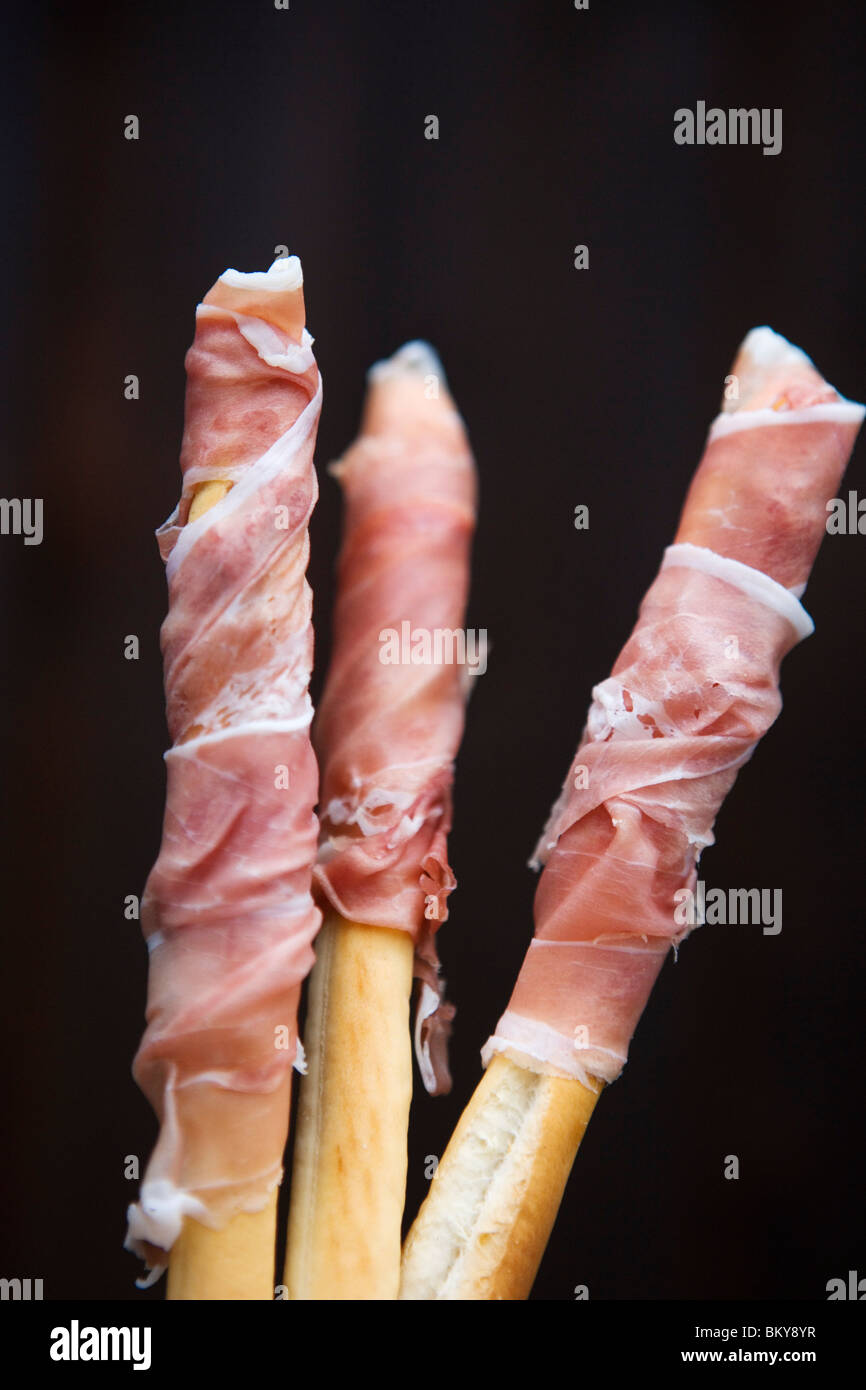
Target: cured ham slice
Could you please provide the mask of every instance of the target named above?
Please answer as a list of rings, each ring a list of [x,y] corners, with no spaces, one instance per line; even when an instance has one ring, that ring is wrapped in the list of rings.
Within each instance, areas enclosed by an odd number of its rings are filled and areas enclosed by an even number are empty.
[[[310,590],[306,582],[309,519],[317,497],[313,452],[321,404],[320,379],[306,328],[300,263],[295,257],[278,260],[267,273],[224,272],[197,309],[195,339],[188,353],[181,503],[158,533],[169,586],[169,612],[162,629],[167,719],[173,743],[167,754],[167,798],[161,849],[142,898],[142,924],[150,955],[146,1029],[133,1072],[157,1112],[161,1131],[129,1220],[127,1246],[149,1260],[157,1276],[187,1214],[218,1230],[236,1213],[262,1210],[278,1182],[288,1124],[291,1070],[298,1051],[296,1016],[300,985],[313,964],[312,942],[321,919],[310,893],[317,838],[317,767],[309,736],[312,708],[308,692],[313,646]],[[188,520],[194,496],[202,484],[229,484],[224,496],[197,519]]]
[[[668,951],[689,933],[677,908],[696,887],[696,866],[702,849],[713,842],[713,821],[736,776],[780,711],[779,668],[783,656],[813,628],[799,601],[825,529],[826,505],[838,487],[863,417],[865,407],[845,401],[825,382],[805,355],[765,327],[747,335],[731,371],[737,389],[711,427],[704,455],[688,494],[675,541],[641,607],[638,621],[609,678],[595,688],[583,738],[535,855],[544,866],[535,901],[535,933],[506,1012],[482,1052],[485,1064],[498,1052],[529,1069],[576,1078],[585,1084],[616,1079],[626,1061],[629,1042]]]
[[[447,857],[453,765],[462,732],[471,667],[459,660],[469,577],[469,552],[475,517],[476,475],[463,424],[446,389],[440,363],[425,344],[413,343],[372,369],[360,436],[334,470],[345,493],[345,526],[339,566],[333,655],[314,735],[322,769],[322,842],[315,880],[334,909],[349,921],[410,932],[416,944],[416,973],[422,981],[416,1027],[416,1049],[426,1087],[435,1092],[450,1086],[443,1049],[452,1008],[442,1003],[434,934],[447,916],[447,897],[456,884]]]

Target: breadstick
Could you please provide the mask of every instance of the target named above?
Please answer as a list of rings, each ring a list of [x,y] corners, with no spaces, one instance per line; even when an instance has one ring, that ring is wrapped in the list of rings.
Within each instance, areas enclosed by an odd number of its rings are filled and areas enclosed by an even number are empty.
[[[599,1093],[572,1079],[551,1076],[524,1069],[505,1056],[494,1057],[466,1108],[438,1166],[429,1193],[406,1239],[400,1300],[526,1299],[550,1235],[574,1159]]]
[[[314,735],[322,769],[322,848],[314,879],[332,915],[317,948],[304,1037],[310,1071],[302,1083],[294,1154],[285,1279],[292,1299],[393,1299],[397,1297],[412,1077],[409,999],[413,970],[420,980],[415,1042],[425,1085],[434,1092],[450,1085],[443,1051],[451,1010],[442,1003],[433,933],[448,914],[444,903],[455,882],[447,861],[452,766],[462,730],[469,675],[465,665],[431,648],[427,661],[402,661],[401,636],[447,629],[452,640],[463,617],[468,585],[469,546],[474,520],[474,470],[462,424],[447,391],[440,364],[426,345],[411,344],[372,370],[360,438],[335,470],[344,488],[347,509],[339,571],[334,650]]]
[[[231,1218],[222,1229],[212,1230],[190,1217],[185,1218],[182,1230],[171,1250],[167,1279],[166,1298],[170,1301],[206,1301],[221,1300],[244,1301],[273,1299],[277,1204],[278,1190],[274,1189],[262,1211],[239,1214]]]
[[[261,1212],[237,1214],[221,1230],[212,1230],[190,1217],[185,1217],[180,1234],[172,1248],[167,1278],[166,1298],[170,1301],[227,1299],[234,1300],[265,1300],[273,1297],[273,1280],[271,1272],[274,1258],[277,1194],[276,1188]],[[232,486],[227,480],[213,480],[198,485],[191,502],[187,522],[195,521],[225,496]]]
[[[317,837],[317,770],[308,733],[312,710],[307,692],[312,655],[311,596],[305,580],[309,516],[317,496],[312,457],[322,393],[304,317],[300,263],[291,257],[260,275],[225,271],[198,308],[195,341],[187,357],[187,405],[182,458],[185,493],[159,534],[169,582],[169,613],[162,631],[168,722],[172,738],[162,847],[142,898],[142,924],[150,953],[148,1023],[134,1069],[161,1121],[159,1139],[130,1212],[127,1246],[149,1261],[151,1283],[172,1258],[168,1295],[172,1300],[274,1297],[275,1205],[288,1122],[292,1064],[297,1059],[297,1006],[301,982],[313,963],[311,943],[321,919],[310,892]]]
[[[409,933],[349,923],[332,913],[318,935],[304,1032],[307,1073],[301,1086],[296,1129],[285,1279],[290,1299],[395,1299],[399,1280],[401,1225],[406,1181],[408,1116],[413,1087],[409,1016],[415,946]]]
[[[548,1233],[577,1129],[593,1107],[581,1088],[615,1080],[627,1058],[629,1043],[666,955],[689,933],[700,851],[713,842],[713,821],[738,772],[781,709],[778,685],[780,660],[813,626],[799,602],[825,529],[827,503],[838,487],[865,411],[830,388],[804,354],[764,327],[748,334],[727,381],[738,383],[713,425],[672,545],[641,608],[638,622],[609,679],[595,689],[584,736],[535,856],[545,865],[535,900],[535,933],[508,1007],[481,1055],[490,1068],[455,1133],[430,1196],[405,1245],[402,1298],[525,1298]],[[495,1163],[487,1157],[486,1139],[503,1131],[513,1146]],[[484,1163],[491,1167],[483,1206],[472,1196]],[[553,1075],[564,1078],[548,1113],[542,1099]],[[505,1058],[510,1070],[492,1069]]]

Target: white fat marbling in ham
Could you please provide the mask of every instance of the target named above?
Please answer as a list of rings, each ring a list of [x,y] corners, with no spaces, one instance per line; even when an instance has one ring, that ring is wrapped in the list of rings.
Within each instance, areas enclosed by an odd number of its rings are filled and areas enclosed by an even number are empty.
[[[462,733],[468,681],[459,664],[385,664],[380,659],[384,630],[454,630],[462,627],[469,581],[469,555],[475,517],[475,469],[463,426],[447,389],[440,362],[426,344],[412,343],[372,369],[360,436],[334,470],[343,487],[346,511],[339,570],[332,659],[313,734],[322,767],[322,839],[315,880],[331,905],[347,920],[410,932],[415,941],[419,992],[416,1007],[416,1049],[425,1085],[433,1093],[449,1089],[445,1047],[453,1008],[443,1002],[434,934],[447,916],[446,900],[456,883],[447,859],[454,760]]]
[[[158,533],[169,584],[169,612],[162,629],[167,719],[173,743],[167,754],[167,793],[162,845],[142,898],[142,925],[150,950],[146,1031],[135,1061],[134,1074],[157,1111],[161,1130],[129,1219],[127,1243],[159,1272],[187,1214],[216,1229],[237,1212],[261,1210],[281,1176],[293,1063],[300,1059],[296,1017],[301,983],[313,964],[312,942],[321,919],[310,892],[317,840],[317,767],[310,740],[311,594],[306,581],[308,525],[317,494],[313,455],[322,387],[305,327],[300,264],[292,257],[261,274],[225,272],[198,308],[194,343],[188,353],[182,501]],[[232,482],[229,492],[198,519],[186,522],[196,487],[213,479]]]
[[[628,1045],[665,958],[689,931],[674,916],[683,889],[695,890],[697,857],[713,840],[713,821],[737,774],[780,711],[779,668],[783,656],[813,628],[799,601],[825,529],[826,504],[839,484],[865,410],[841,399],[802,353],[765,327],[748,335],[731,370],[739,390],[710,431],[704,456],[689,490],[676,538],[642,604],[637,624],[608,679],[596,687],[581,745],[535,854],[544,866],[535,901],[535,933],[506,1012],[483,1050],[483,1061],[500,1052],[528,1068],[574,1077],[591,1086],[615,1079],[627,1059]],[[724,427],[741,418],[742,428]]]

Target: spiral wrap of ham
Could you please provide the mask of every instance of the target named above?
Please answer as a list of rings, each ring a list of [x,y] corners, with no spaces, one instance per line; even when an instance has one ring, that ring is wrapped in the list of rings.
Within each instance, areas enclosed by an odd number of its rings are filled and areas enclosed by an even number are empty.
[[[638,623],[608,679],[595,688],[583,738],[538,848],[535,861],[545,864],[535,899],[535,932],[509,1004],[482,1053],[484,1062],[501,1052],[527,1068],[576,1078],[589,1086],[617,1078],[627,1058],[629,1042],[669,949],[689,932],[677,907],[695,887],[701,849],[713,843],[713,821],[739,770],[780,711],[779,667],[784,655],[813,628],[799,601],[825,530],[828,501],[836,492],[864,415],[864,407],[845,401],[825,382],[805,355],[765,327],[748,334],[731,370],[736,389],[710,429],[704,456],[689,490],[676,538],[640,608]]]
[[[161,1129],[135,1205],[130,1208],[127,1246],[148,1260],[156,1278],[187,1214],[217,1229],[237,1212],[260,1210],[280,1178],[289,1114],[291,1071],[298,1049],[296,1016],[300,987],[314,960],[311,944],[321,920],[309,890],[316,851],[318,773],[309,735],[312,712],[308,691],[313,647],[311,592],[307,584],[308,522],[318,494],[313,459],[322,388],[306,328],[300,263],[293,257],[276,262],[266,273],[224,272],[197,310],[195,338],[186,358],[187,392],[182,456],[183,498],[157,535],[167,571],[170,607],[162,630],[167,720],[173,743],[167,754],[166,807],[161,848],[142,897],[142,924],[150,954],[146,1030],[134,1063],[134,1075],[155,1108]],[[197,520],[187,521],[196,487],[215,479],[232,483],[229,492]]]
[[[416,1012],[416,1052],[425,1086],[434,1093],[449,1089],[446,1044],[453,1008],[443,1002],[434,934],[448,914],[446,899],[456,884],[447,856],[454,760],[462,733],[470,673],[452,636],[439,645],[440,661],[424,659],[423,640],[412,645],[412,634],[454,633],[463,624],[469,581],[469,556],[475,518],[476,474],[463,424],[448,393],[439,361],[425,344],[413,343],[371,370],[360,436],[334,468],[344,491],[345,521],[339,564],[333,654],[313,733],[322,768],[321,847],[314,878],[330,905],[348,921],[408,931],[415,941],[419,996]]]

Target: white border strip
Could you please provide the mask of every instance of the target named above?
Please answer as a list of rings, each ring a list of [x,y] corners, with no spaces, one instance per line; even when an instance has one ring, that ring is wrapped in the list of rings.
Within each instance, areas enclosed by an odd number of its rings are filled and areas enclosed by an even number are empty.
[[[495,1055],[504,1054],[517,1064],[536,1073],[574,1078],[593,1092],[599,1090],[592,1078],[611,1082],[620,1075],[627,1058],[608,1048],[593,1046],[586,1048],[575,1047],[574,1039],[567,1037],[549,1025],[507,1009],[498,1022],[495,1033],[489,1037],[481,1050],[482,1064],[485,1070]]]
[[[297,255],[276,258],[267,271],[241,272],[233,268],[228,268],[219,276],[219,280],[229,288],[280,293],[295,290],[303,286],[303,274],[300,260]]]
[[[708,442],[727,435],[749,429],[782,425],[800,425],[830,423],[860,425],[866,415],[866,406],[842,399],[838,401],[820,404],[796,410],[778,411],[771,408],[720,413],[709,427]]]
[[[318,422],[322,400],[322,384],[320,376],[316,392],[286,432],[276,440],[264,454],[250,464],[241,478],[224,497],[195,520],[182,527],[166,563],[166,573],[169,583],[193,546],[210,527],[241,507],[245,501],[282,472],[288,472]],[[314,481],[313,502],[317,495],[316,477],[311,459],[309,465]]]
[[[294,719],[281,719],[250,721],[233,725],[208,733],[202,734],[171,747],[163,755],[167,758],[172,755],[185,755],[196,750],[199,746],[220,742],[230,738],[252,733],[274,734],[296,732],[306,728],[312,723],[313,709],[308,693],[306,699],[307,707],[302,715]]]
[[[696,546],[689,542],[666,547],[661,568],[684,567],[701,571],[730,584],[744,592],[752,598],[777,612],[789,622],[801,641],[814,632],[814,622],[790,589],[785,588],[763,572],[734,559],[722,556],[708,548]]]

